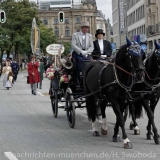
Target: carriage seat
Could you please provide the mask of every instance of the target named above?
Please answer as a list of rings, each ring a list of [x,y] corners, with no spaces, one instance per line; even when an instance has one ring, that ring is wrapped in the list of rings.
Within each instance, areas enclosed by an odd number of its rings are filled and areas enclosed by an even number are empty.
[[[73,73],[75,73],[76,77],[77,83],[79,86],[83,86],[83,72],[81,73],[79,72],[77,60],[76,62],[75,58],[72,57],[73,67]],[[84,70],[85,66],[90,62],[93,60],[83,60],[82,63],[82,70]]]

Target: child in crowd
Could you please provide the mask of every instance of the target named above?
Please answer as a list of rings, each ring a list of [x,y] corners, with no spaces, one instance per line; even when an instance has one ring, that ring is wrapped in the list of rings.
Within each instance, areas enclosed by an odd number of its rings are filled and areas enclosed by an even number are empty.
[[[13,75],[12,72],[9,72],[8,74],[6,86],[5,86],[9,91],[9,87],[10,89],[13,85],[12,83],[13,79]]]

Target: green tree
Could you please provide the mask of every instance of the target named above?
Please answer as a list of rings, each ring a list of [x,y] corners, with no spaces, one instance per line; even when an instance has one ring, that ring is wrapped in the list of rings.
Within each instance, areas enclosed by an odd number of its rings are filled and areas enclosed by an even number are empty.
[[[64,42],[63,44],[65,49],[63,55],[66,55],[70,53],[71,47],[71,43],[69,42]]]
[[[29,3],[29,1],[27,0],[16,1],[14,0],[6,0],[8,1],[4,1],[0,4],[0,8],[4,10],[6,13],[6,17],[7,19],[5,23],[1,24],[2,30],[8,31],[5,34],[9,37],[8,41],[10,41],[7,45],[6,50],[8,58],[13,47],[15,50],[15,54],[20,53],[20,51],[22,47],[22,45],[24,50],[25,50],[24,48],[28,48],[29,45],[30,47],[30,42],[29,40],[27,44],[26,41],[27,40],[28,40],[26,35],[29,34],[29,30],[31,30],[32,21],[34,17],[36,18],[38,23],[40,23],[40,21],[38,19],[38,13],[36,9],[36,7],[37,7],[35,3]],[[22,44],[26,44],[24,45]]]
[[[57,41],[56,37],[53,32],[53,29],[52,28],[48,28],[44,25],[42,23],[39,27],[40,31],[40,44],[41,52],[44,53],[46,52],[46,47],[51,44],[57,43]]]

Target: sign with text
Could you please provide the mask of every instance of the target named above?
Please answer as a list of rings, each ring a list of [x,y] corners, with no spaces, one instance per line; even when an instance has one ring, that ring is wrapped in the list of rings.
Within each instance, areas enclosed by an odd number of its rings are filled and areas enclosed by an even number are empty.
[[[125,26],[124,25],[125,18],[124,17],[124,2],[120,0],[119,3],[119,7],[120,21],[120,29],[124,29]]]
[[[64,46],[60,44],[51,44],[46,47],[46,51],[48,54],[55,55],[62,54],[64,51]]]

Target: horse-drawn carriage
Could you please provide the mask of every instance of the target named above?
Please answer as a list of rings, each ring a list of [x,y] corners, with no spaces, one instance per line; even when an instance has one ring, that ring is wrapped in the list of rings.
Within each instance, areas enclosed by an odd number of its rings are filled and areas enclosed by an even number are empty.
[[[75,123],[75,109],[78,108],[84,108],[85,106],[85,98],[80,98],[85,95],[84,90],[84,88],[82,82],[82,77],[81,80],[81,84],[79,81],[77,75],[78,74],[77,69],[77,62],[73,59],[70,58],[72,57],[65,57],[60,60],[61,64],[62,65],[54,69],[54,79],[51,79],[50,87],[49,91],[51,102],[52,109],[54,117],[57,118],[58,114],[58,110],[59,108],[63,108],[66,112],[67,117],[69,126],[72,128],[74,127]],[[83,61],[84,64],[83,67],[88,63],[92,61]],[[61,103],[61,105],[58,104]],[[65,79],[67,78],[68,80]],[[62,104],[63,102],[63,106]]]
[[[54,78],[51,82],[50,89],[50,96],[54,117],[57,117],[58,112],[58,108],[63,108],[66,112],[67,117],[68,121],[70,127],[73,128],[75,124],[75,108],[87,108],[88,117],[92,122],[92,128],[93,136],[100,136],[96,126],[97,111],[97,107],[100,106],[102,114],[102,119],[106,118],[105,112],[106,106],[111,105],[116,115],[117,119],[114,130],[113,141],[114,142],[120,141],[119,134],[119,127],[121,127],[124,141],[124,148],[128,149],[132,148],[132,145],[126,134],[124,124],[125,122],[122,114],[128,104],[133,108],[134,102],[139,100],[143,98],[147,94],[152,94],[153,90],[144,90],[144,88],[139,91],[138,92],[137,87],[134,91],[133,88],[137,83],[140,84],[144,82],[145,69],[143,61],[145,57],[144,53],[142,52],[138,43],[132,43],[129,41],[127,41],[127,45],[122,46],[112,61],[103,63],[98,61],[94,61],[90,62],[84,61],[83,84],[79,85],[77,82],[77,66],[76,61],[72,60],[73,66],[69,69],[63,70],[56,68],[54,72]],[[151,117],[153,113],[150,113],[149,105],[144,105],[145,108],[149,117],[150,121],[149,122],[153,125],[154,139],[156,144],[159,144],[159,138],[157,130],[154,124],[154,119]],[[63,74],[71,75],[71,79],[66,83],[60,83],[60,79]],[[102,123],[101,133],[107,133],[105,120],[103,125]],[[64,102],[64,106],[58,106],[58,102]],[[134,126],[136,130],[136,122]]]

